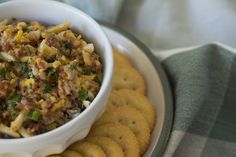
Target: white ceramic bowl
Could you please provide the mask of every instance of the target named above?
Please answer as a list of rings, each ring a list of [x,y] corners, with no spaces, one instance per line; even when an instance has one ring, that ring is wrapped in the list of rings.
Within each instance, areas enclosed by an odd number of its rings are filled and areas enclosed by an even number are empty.
[[[45,24],[59,24],[67,21],[71,21],[71,26],[74,30],[79,32],[90,42],[94,43],[96,51],[98,52],[102,59],[104,67],[104,74],[102,86],[98,94],[89,107],[78,116],[69,122],[58,128],[46,133],[32,137],[19,139],[0,139],[0,157],[43,157],[50,154],[62,152],[68,145],[76,141],[85,137],[88,133],[93,123],[103,112],[110,92],[113,69],[113,61],[112,50],[109,41],[100,27],[94,20],[81,11],[65,4],[53,1],[40,1],[23,0],[19,1],[12,1],[0,4],[0,19],[16,17],[18,19],[30,21],[32,20],[36,20]]]

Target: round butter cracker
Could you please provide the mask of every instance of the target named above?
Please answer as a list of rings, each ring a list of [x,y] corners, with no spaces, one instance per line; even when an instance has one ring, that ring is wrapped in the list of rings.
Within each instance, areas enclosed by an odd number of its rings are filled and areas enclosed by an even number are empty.
[[[89,142],[78,142],[73,144],[67,149],[70,150],[77,151],[79,153],[84,157],[106,157],[105,153],[99,146]]]
[[[84,157],[82,155],[75,151],[71,150],[67,150],[62,153],[62,157]]]
[[[130,128],[135,135],[138,141],[140,147],[140,151],[142,155],[145,151],[147,149],[150,137],[150,130],[147,122],[143,115],[137,110],[135,108],[128,106],[122,106],[120,107],[114,108],[104,113],[101,118],[99,118],[95,125],[96,126],[102,125],[106,123],[119,123],[124,125]]]
[[[117,124],[108,123],[107,124],[101,125],[96,127],[96,126],[92,128],[90,134],[89,132],[89,136],[103,136],[111,138],[121,146],[122,150],[124,153],[125,157],[138,157],[140,156],[140,152],[138,143],[136,138],[132,131],[127,127],[121,124],[115,123]]]
[[[114,62],[115,66],[131,66],[129,60],[115,48],[113,48],[113,50]]]
[[[107,157],[124,157],[124,154],[121,148],[118,143],[117,143],[112,139],[107,137],[97,136],[92,136],[94,137],[89,137],[84,140],[95,144],[96,144],[103,149]]]
[[[155,112],[153,107],[151,103],[146,96],[128,89],[119,89],[121,90],[113,91],[111,92],[108,103],[107,110],[114,108],[112,107],[129,106],[133,107],[143,114],[144,117],[147,121],[149,125],[149,128],[152,130],[153,127],[155,122]]]
[[[125,89],[129,89],[135,91],[136,91],[144,95],[145,95],[146,91],[146,87],[145,82],[143,77],[137,70],[132,67],[121,67],[117,66],[119,67],[114,68],[114,75],[113,82],[112,86],[113,90],[117,90],[125,88]]]

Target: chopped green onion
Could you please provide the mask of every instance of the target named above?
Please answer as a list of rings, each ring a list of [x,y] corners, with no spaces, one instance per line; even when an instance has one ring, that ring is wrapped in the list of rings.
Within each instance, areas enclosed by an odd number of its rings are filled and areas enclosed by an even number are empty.
[[[33,120],[34,121],[38,121],[40,119],[41,115],[41,111],[38,109],[32,109],[28,114],[29,119]]]
[[[22,77],[30,77],[30,78],[34,77],[33,72],[32,74],[32,69],[28,68],[28,63],[24,62],[14,62],[11,64],[13,64],[15,68],[19,69],[18,75]]]
[[[44,88],[43,92],[45,93],[49,93],[51,90],[51,86],[47,84]]]
[[[11,115],[15,116],[13,115],[16,115],[16,102],[11,100],[8,100],[6,103],[7,107],[11,114]]]
[[[64,55],[69,56],[67,57],[71,56],[72,51],[72,47],[73,47],[72,43],[68,42],[67,42],[65,43],[64,44],[63,50],[64,54]]]
[[[16,93],[14,93],[10,98],[9,100],[16,102],[19,102],[21,99],[21,95]]]
[[[49,63],[53,63],[55,61],[55,57],[51,57],[51,58],[45,60]]]
[[[27,63],[19,62],[18,61],[17,66],[19,66],[20,69],[19,74],[21,76],[25,75],[28,70]]]
[[[83,101],[87,99],[88,97],[88,92],[86,90],[82,89],[81,88],[78,92],[78,97],[80,101]]]
[[[45,72],[48,77],[56,76],[57,74],[57,72],[55,68],[51,67],[50,67],[46,69]]]
[[[91,73],[91,69],[87,67],[83,67],[82,70],[82,74],[85,75],[89,75]]]
[[[10,109],[11,115],[15,115],[16,113],[16,103],[20,101],[21,99],[21,95],[16,93],[15,93],[9,98],[10,99],[6,101],[6,104],[9,111]]]
[[[102,81],[97,75],[94,79],[95,82],[101,86],[102,82]]]
[[[70,64],[69,67],[71,70],[76,70],[77,68],[78,67],[74,64]]]
[[[0,67],[0,80],[4,80],[6,76],[6,69],[2,67]]]
[[[71,51],[72,47],[72,43],[71,42],[67,42],[64,44],[66,49],[70,49]]]
[[[34,76],[32,70],[29,70],[28,73],[28,77],[33,78]]]
[[[21,76],[26,76],[24,77],[28,76],[28,68],[27,63],[21,62],[14,62],[12,63],[16,69],[19,69],[18,75]]]
[[[22,29],[23,32],[26,33],[24,32],[29,32],[30,30],[29,29],[25,27],[25,28]]]

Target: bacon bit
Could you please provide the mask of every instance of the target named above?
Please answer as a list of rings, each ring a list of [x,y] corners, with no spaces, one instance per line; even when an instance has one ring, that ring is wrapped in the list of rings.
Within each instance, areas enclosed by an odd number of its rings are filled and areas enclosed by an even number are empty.
[[[25,108],[25,105],[20,103],[19,102],[16,106],[16,107],[17,110],[21,110]]]
[[[25,107],[26,105],[28,109],[34,109],[38,108],[38,105],[30,103],[31,104],[26,104]]]
[[[15,56],[17,60],[19,59],[27,53],[26,51],[27,51],[25,46],[21,46],[21,47],[15,50]]]
[[[37,131],[40,127],[40,124],[36,123],[33,123],[27,130],[31,133],[33,133]]]
[[[55,36],[49,36],[47,40],[47,41],[50,47],[51,46],[56,48],[60,48],[61,46],[60,42],[57,40]]]
[[[10,92],[11,93],[9,89],[10,85],[10,82],[6,80],[4,80],[0,82],[0,97],[9,97]]]
[[[3,41],[2,46],[3,51],[7,51],[6,52],[10,50],[12,50],[12,48],[11,44],[7,41],[8,42],[4,42]]]

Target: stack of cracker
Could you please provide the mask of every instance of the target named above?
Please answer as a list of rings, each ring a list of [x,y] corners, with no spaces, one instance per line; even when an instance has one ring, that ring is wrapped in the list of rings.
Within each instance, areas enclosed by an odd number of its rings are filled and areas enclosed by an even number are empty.
[[[115,62],[113,86],[106,110],[102,116],[96,121],[91,130],[88,136],[84,139],[73,144],[65,150],[62,154],[54,155],[50,155],[50,157],[139,157],[143,155],[148,147],[150,139],[150,135],[155,123],[155,113],[153,107],[150,102],[146,96],[146,87],[144,79],[142,75],[133,67],[125,56],[120,53],[115,49],[113,49]]]

